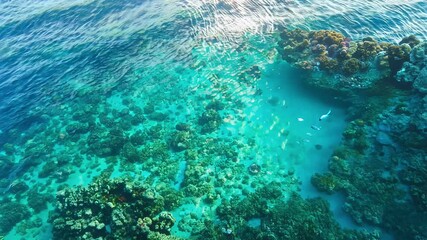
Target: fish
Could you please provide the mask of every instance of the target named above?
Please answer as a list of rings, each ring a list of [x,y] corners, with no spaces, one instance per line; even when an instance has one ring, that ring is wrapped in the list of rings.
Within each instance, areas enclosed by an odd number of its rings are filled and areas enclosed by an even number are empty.
[[[274,119],[272,124],[269,129],[271,131],[276,125],[279,121],[280,119],[276,116],[274,116]]]
[[[312,125],[311,124],[311,128],[318,131],[319,130],[322,128],[320,126]]]
[[[299,117],[299,118],[296,119],[300,122],[304,121],[304,119]]]
[[[319,121],[321,121],[327,118],[328,118],[331,113],[331,109],[329,109],[329,111],[325,114],[324,114],[319,117]]]
[[[288,134],[288,132],[286,132],[285,128],[284,128],[280,129],[280,131],[278,133],[278,137],[281,137],[283,134],[283,136],[287,136]]]
[[[287,142],[288,144],[288,139],[285,139],[281,144],[281,149],[284,151],[286,148]]]
[[[287,107],[286,102],[286,100],[283,100],[282,102],[282,106],[285,107]]]

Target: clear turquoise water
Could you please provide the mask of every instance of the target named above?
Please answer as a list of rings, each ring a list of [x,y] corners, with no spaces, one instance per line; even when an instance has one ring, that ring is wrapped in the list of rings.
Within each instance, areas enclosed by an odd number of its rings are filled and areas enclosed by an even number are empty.
[[[212,154],[212,161],[204,166],[205,173],[215,172],[215,178],[225,182],[222,187],[215,187],[222,195],[213,205],[202,202],[203,197],[188,196],[182,204],[171,210],[177,223],[191,213],[196,214],[201,222],[205,218],[215,216],[215,209],[222,201],[242,196],[242,189],[255,190],[253,186],[242,181],[247,176],[260,184],[281,183],[284,201],[295,189],[303,198],[322,197],[328,200],[336,220],[344,228],[378,230],[383,238],[394,238],[388,232],[368,224],[356,225],[342,209],[343,195],[327,196],[315,190],[310,181],[312,174],[328,170],[328,160],[340,142],[346,125],[346,107],[337,95],[312,90],[303,85],[302,75],[281,60],[276,50],[277,32],[283,28],[328,29],[339,31],[353,39],[372,36],[380,40],[396,43],[404,36],[414,34],[425,41],[427,34],[427,2],[414,0],[404,1],[261,1],[238,0],[230,1],[135,1],[124,3],[112,1],[0,1],[0,154],[4,170],[1,174],[2,204],[13,202],[28,204],[28,189],[18,193],[9,191],[14,184],[23,183],[40,194],[54,199],[58,186],[87,186],[108,167],[113,167],[111,178],[125,176],[154,185],[167,185],[181,191],[180,183],[186,180],[184,173],[187,163],[183,153],[168,149],[168,163],[139,161],[124,165],[125,159],[122,153],[113,154],[114,160],[94,154],[89,139],[95,128],[80,134],[66,130],[70,125],[87,121],[100,127],[99,138],[94,141],[110,141],[110,129],[121,128],[126,136],[131,136],[139,130],[147,132],[148,136],[144,143],[136,147],[141,150],[156,141],[168,143],[178,123],[187,122],[195,131],[197,146],[212,142],[232,146],[238,156],[229,163],[229,157]],[[51,224],[47,222],[48,212],[55,208],[55,200],[50,200],[47,206],[39,212],[29,209],[32,215],[1,234],[8,239],[51,239]],[[208,134],[201,134],[197,123],[205,108],[213,99],[223,101],[225,108],[219,112],[224,123],[215,131]],[[164,113],[165,119],[159,120],[144,112],[145,122],[138,124],[131,124],[126,111],[130,109],[131,118],[138,115],[136,108],[142,109],[148,105],[154,105],[155,112]],[[239,74],[255,65],[261,69],[261,79],[243,84],[239,79]],[[175,236],[187,238],[193,233],[187,228],[180,228],[175,223],[171,233]],[[319,125],[320,131],[311,128],[330,108],[332,112],[331,117]],[[261,174],[252,177],[247,170],[253,162],[261,166]],[[56,168],[43,177],[39,174],[47,163],[53,163]],[[37,218],[42,222],[33,227],[27,225]],[[4,146],[8,143],[14,147],[11,154]],[[284,177],[289,170],[296,173],[290,177]],[[159,171],[165,164],[170,166],[168,170]],[[217,165],[225,164],[218,173]]]

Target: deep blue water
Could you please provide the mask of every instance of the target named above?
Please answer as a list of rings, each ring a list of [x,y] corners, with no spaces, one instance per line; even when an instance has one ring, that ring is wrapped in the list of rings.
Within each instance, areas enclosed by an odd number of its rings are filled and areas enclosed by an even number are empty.
[[[229,117],[230,125],[223,128],[218,136],[225,139],[223,143],[260,141],[260,148],[240,150],[239,161],[247,167],[253,162],[270,169],[262,181],[278,180],[283,174],[273,166],[295,170],[303,181],[301,194],[305,197],[321,196],[308,184],[313,172],[327,170],[327,160],[340,140],[346,124],[345,108],[333,96],[320,99],[315,93],[305,92],[293,81],[283,84],[280,79],[298,79],[298,73],[281,73],[282,65],[272,57],[276,42],[274,38],[281,29],[298,28],[309,30],[329,29],[338,31],[355,40],[370,36],[382,41],[397,43],[402,37],[413,34],[423,41],[427,38],[427,2],[422,0],[394,1],[368,1],[316,0],[308,1],[240,0],[218,1],[128,1],[124,3],[116,1],[39,1],[0,1],[0,147],[9,142],[14,148],[13,154],[6,154],[5,148],[0,148],[0,155],[9,156],[11,160],[2,160],[8,167],[4,167],[2,189],[9,188],[14,181],[24,181],[31,189],[39,181],[37,175],[45,162],[65,156],[70,159],[79,155],[84,158],[83,167],[89,169],[94,160],[101,167],[87,173],[77,166],[68,163],[73,172],[67,182],[71,186],[89,184],[107,164],[102,157],[87,158],[87,144],[74,140],[60,143],[67,126],[78,121],[75,116],[78,111],[100,113],[92,115],[98,125],[102,114],[116,119],[112,112],[126,109],[126,100],[141,108],[147,103],[155,103],[156,110],[169,115],[169,122],[161,124],[165,133],[182,121],[195,121],[211,98],[227,98],[227,105],[236,106],[241,102],[247,107],[224,110],[224,118]],[[254,89],[235,85],[233,78],[253,64],[257,64],[266,72],[260,84],[264,94],[261,99],[252,99]],[[323,127],[330,132],[315,133],[308,127],[331,107],[337,120]],[[40,215],[44,222],[34,234],[34,240],[50,236],[45,209]],[[227,85],[233,94],[229,96],[221,91],[221,87],[211,86],[213,75],[219,75],[219,84]],[[40,180],[40,184],[49,189],[40,192],[55,192],[60,182]],[[360,229],[345,216],[338,219],[344,227]],[[155,125],[154,120],[148,124],[125,130],[130,134]],[[25,199],[25,193],[17,198],[6,191],[3,197],[19,202]],[[282,134],[290,128],[289,140],[276,139],[278,133]],[[189,237],[188,232],[174,229],[176,236]],[[245,46],[254,53],[240,53],[236,48]],[[311,144],[322,144],[324,152],[315,151]],[[11,240],[20,236],[15,228],[8,236]],[[118,169],[117,177],[133,171]],[[342,204],[341,195],[329,202]],[[339,207],[333,207],[335,216],[342,213]],[[44,148],[35,155],[33,151],[37,146]],[[296,117],[305,118],[304,124],[296,121]],[[55,203],[51,201],[47,210],[53,210]],[[234,194],[230,192],[223,195],[225,200]],[[176,160],[183,155],[175,154],[171,158]],[[117,120],[112,125],[117,126],[123,121]],[[283,104],[289,111],[278,109]],[[29,157],[33,162],[23,162]],[[174,212],[179,217],[180,208]]]

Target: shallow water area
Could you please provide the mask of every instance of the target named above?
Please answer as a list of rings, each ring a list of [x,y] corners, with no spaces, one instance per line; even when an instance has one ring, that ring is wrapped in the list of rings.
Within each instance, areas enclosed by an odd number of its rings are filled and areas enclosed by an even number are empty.
[[[268,65],[264,77],[260,83],[263,94],[256,112],[257,120],[262,122],[266,129],[260,140],[261,148],[271,148],[268,154],[277,160],[277,168],[286,171],[295,171],[295,174],[301,182],[300,193],[304,198],[324,197],[328,200],[338,222],[345,228],[358,228],[342,210],[343,202],[342,197],[337,195],[325,196],[319,192],[311,185],[310,180],[314,173],[327,171],[328,160],[332,155],[333,151],[339,144],[346,124],[344,106],[332,92],[314,90],[304,84],[303,75],[292,69],[286,63]],[[319,122],[319,117],[330,111],[330,117]],[[270,129],[272,120],[275,127]]]

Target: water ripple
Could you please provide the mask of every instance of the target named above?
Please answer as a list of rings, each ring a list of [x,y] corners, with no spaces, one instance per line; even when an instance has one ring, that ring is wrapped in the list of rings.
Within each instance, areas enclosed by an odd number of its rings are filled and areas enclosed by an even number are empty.
[[[396,40],[406,35],[415,34],[426,39],[427,31],[425,27],[427,3],[419,0],[397,1],[383,1],[377,0],[367,3],[363,0],[347,1],[338,0],[328,1],[319,0],[303,1],[285,1],[265,0],[261,1],[247,0],[228,0],[226,1],[187,1],[185,5],[192,10],[193,14],[201,19],[197,32],[206,38],[221,38],[227,40],[232,40],[243,32],[263,32],[273,30],[275,26],[294,27],[303,27],[309,29],[335,29],[340,30],[354,38],[362,36],[371,35],[383,40]]]
[[[112,89],[131,68],[143,68],[148,71],[155,66],[169,62],[179,62],[184,65],[190,65],[194,63],[192,52],[194,48],[202,46],[208,48],[213,58],[223,57],[236,46],[247,33],[269,34],[279,27],[293,28],[300,27],[307,29],[335,29],[353,38],[359,38],[370,35],[382,40],[397,41],[404,35],[415,34],[422,38],[427,39],[427,2],[422,0],[386,1],[375,0],[367,4],[365,0],[344,1],[340,0],[228,0],[224,1],[192,0],[172,0],[155,2],[136,0],[124,3],[111,0],[40,1],[18,0],[0,2],[0,89],[1,96],[0,101],[0,130],[27,125],[25,119],[44,109],[67,102],[80,88],[91,87],[95,89]]]

